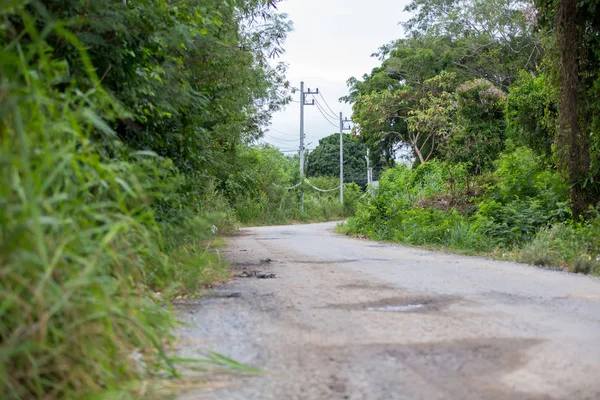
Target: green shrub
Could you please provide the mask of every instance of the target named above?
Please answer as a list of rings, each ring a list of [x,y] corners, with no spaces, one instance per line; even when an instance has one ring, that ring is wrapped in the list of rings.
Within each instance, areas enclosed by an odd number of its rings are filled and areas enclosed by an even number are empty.
[[[461,219],[461,216],[455,210],[449,213],[434,209],[413,208],[398,216],[392,223],[393,231],[393,239],[401,242],[418,245],[429,244],[438,245],[442,245],[446,243],[450,232]]]
[[[124,151],[101,118],[114,116],[115,104],[98,86],[83,93],[70,83],[60,93],[55,89],[56,63],[24,10],[19,8],[27,37],[34,39],[24,42],[16,40],[5,46],[0,57],[0,108],[2,112],[0,134],[0,249],[0,397],[7,399],[58,398],[81,398],[99,393],[126,391],[128,381],[140,376],[139,367],[129,358],[137,352],[146,366],[146,373],[175,372],[163,346],[170,340],[175,321],[162,298],[151,291],[148,285],[169,262],[160,248],[160,233],[150,208],[152,197],[142,187],[152,181],[145,175],[143,162],[126,162],[116,156]],[[77,48],[82,48],[75,39],[57,26],[57,34]],[[99,83],[83,51],[81,56],[91,78]]]
[[[526,147],[518,147],[512,152],[502,154],[495,163],[496,169],[494,173],[495,184],[492,197],[505,203],[517,198],[538,198],[545,203],[554,203],[564,201],[568,198],[568,186],[556,172],[547,169],[543,160],[534,154],[532,150]]]
[[[450,247],[467,251],[487,251],[490,247],[486,236],[472,228],[469,215],[465,215],[466,208],[456,209],[470,202],[469,194],[473,188],[473,181],[468,174],[468,165],[464,164],[451,165],[434,160],[413,168],[401,165],[387,171],[383,175],[373,197],[367,196],[365,201],[360,201],[355,214],[343,228],[344,232],[351,234],[364,235],[380,240],[391,240],[416,245],[433,245],[441,247]],[[444,203],[448,199],[449,204]]]
[[[585,222],[567,222],[556,224],[551,228],[540,230],[530,243],[513,252],[510,257],[521,262],[544,266],[568,268],[571,272],[575,272],[600,274],[600,215]]]
[[[537,199],[532,199],[522,200],[518,199],[512,201],[507,204],[503,204],[494,200],[485,201],[479,204],[479,210],[477,213],[474,224],[475,229],[489,237],[498,245],[508,246],[513,244],[522,243],[530,240],[540,227],[548,226],[555,219],[546,207]]]
[[[507,97],[505,112],[507,124],[506,134],[509,139],[520,146],[526,146],[530,148],[539,156],[551,156],[551,147],[554,141],[557,109],[557,101],[553,98],[552,87],[547,76],[543,74],[538,76],[526,71],[520,71],[517,80],[512,84]]]
[[[305,190],[304,207],[304,212],[301,216],[301,220],[319,221],[323,221],[343,218],[344,214],[344,208],[340,203],[340,194],[339,189],[335,189],[339,187],[339,178],[326,176],[314,177],[309,179],[309,184],[304,185]],[[326,191],[320,191],[314,188],[317,188]]]
[[[474,221],[475,228],[492,239],[497,245],[508,246],[515,244],[524,243],[532,239],[536,232],[541,228],[547,227],[554,223],[567,220],[571,215],[567,194],[567,185],[556,172],[544,169],[542,161],[529,148],[521,147],[510,153],[502,154],[495,164],[497,168],[493,175],[495,183],[486,197],[478,203],[479,208]]]
[[[359,202],[364,194],[358,184],[353,182],[351,183],[344,183],[344,203],[342,212],[343,216],[351,216],[355,214],[357,206]]]
[[[127,398],[141,378],[176,375],[175,365],[164,349],[172,342],[176,323],[168,302],[170,296],[196,290],[199,284],[222,280],[228,270],[207,248],[207,240],[214,235],[214,226],[230,226],[222,200],[198,190],[168,159],[147,151],[133,151],[123,144],[109,126],[116,117],[128,117],[102,88],[83,47],[73,35],[53,21],[42,36],[23,2],[17,7],[0,5],[0,19],[22,24],[22,35],[0,37],[3,46],[0,58],[0,167],[0,304],[0,397],[7,399],[110,397]],[[52,50],[43,37],[60,37],[64,44],[78,51],[77,62],[84,66],[92,85],[87,89],[69,75],[68,63],[54,59]]]
[[[497,246],[508,247],[529,242],[539,230],[568,219],[571,215],[567,195],[567,186],[557,173],[546,169],[540,159],[528,148],[518,148],[510,153],[502,154],[495,164],[495,172],[472,178],[467,164],[452,165],[434,160],[413,168],[401,165],[385,172],[374,196],[359,204],[354,217],[350,218],[344,229],[349,233],[363,235],[382,240],[392,240],[410,244],[448,247],[465,251],[490,251]]]

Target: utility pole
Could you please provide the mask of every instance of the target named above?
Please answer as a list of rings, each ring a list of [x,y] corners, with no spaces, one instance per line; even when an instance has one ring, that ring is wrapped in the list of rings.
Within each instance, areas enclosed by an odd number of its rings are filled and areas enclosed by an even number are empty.
[[[342,118],[342,112],[339,113],[340,143],[340,199],[340,204],[343,205],[344,193],[344,182],[343,159],[343,130],[350,130],[350,127],[344,127],[344,122],[348,122],[348,119],[344,120]]]
[[[367,183],[368,185],[372,184],[372,169],[370,166],[370,151],[368,147],[367,148],[366,162],[367,170]]]
[[[340,160],[340,203],[343,207],[344,194],[344,190],[343,161],[343,128],[342,112],[339,113],[340,131],[340,150],[339,154]]]
[[[305,209],[303,208],[304,196],[304,187],[302,183],[304,179],[304,140],[305,136],[304,131],[304,105],[314,105],[315,103],[314,98],[311,103],[306,103],[306,96],[310,94],[319,94],[318,87],[315,92],[311,92],[310,88],[305,93],[304,88],[304,82],[301,80],[300,89],[301,94],[300,99],[300,146],[299,150],[300,154],[300,167],[301,207],[301,213]]]

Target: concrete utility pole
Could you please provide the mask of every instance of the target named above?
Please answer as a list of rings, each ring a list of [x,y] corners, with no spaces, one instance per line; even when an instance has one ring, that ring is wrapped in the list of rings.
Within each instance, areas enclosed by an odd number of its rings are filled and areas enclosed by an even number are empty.
[[[344,122],[349,122],[347,118],[344,121],[342,118],[342,112],[339,113],[340,143],[340,204],[343,205],[344,195],[344,182],[343,159],[343,131],[352,129],[349,127],[344,127]]]
[[[367,148],[366,162],[367,170],[367,181],[368,185],[372,184],[372,169],[370,166],[370,155],[369,157],[370,151],[368,147]]]
[[[304,131],[304,105],[314,105],[315,103],[314,98],[311,103],[306,103],[306,95],[313,94],[319,94],[318,87],[315,92],[311,92],[310,88],[305,93],[304,88],[304,82],[301,80],[300,89],[301,94],[300,99],[300,145],[299,149],[300,155],[300,168],[301,206],[301,210],[303,213],[304,192],[304,188],[302,184],[304,177],[304,140],[305,136]]]
[[[304,181],[303,180],[304,172],[304,105],[305,101],[304,92],[304,83],[303,80],[300,84],[300,90],[301,94],[300,101],[300,131],[299,148],[300,156],[299,154],[300,162],[300,182]],[[302,200],[301,207],[303,207],[303,190],[302,193]]]
[[[339,154],[340,162],[340,203],[343,207],[344,193],[344,182],[343,159],[343,125],[342,112],[339,113],[340,133],[340,150]]]

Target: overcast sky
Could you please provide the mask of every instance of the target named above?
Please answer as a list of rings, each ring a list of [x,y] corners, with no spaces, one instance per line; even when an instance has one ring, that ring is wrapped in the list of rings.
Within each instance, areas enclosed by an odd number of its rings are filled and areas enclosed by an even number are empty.
[[[351,107],[337,100],[348,93],[346,82],[352,76],[359,78],[370,71],[380,63],[377,59],[369,56],[382,45],[403,36],[403,32],[398,23],[407,19],[407,14],[402,11],[409,0],[286,0],[279,5],[279,10],[288,14],[294,25],[294,31],[290,33],[285,45],[286,52],[280,59],[289,64],[288,78],[293,87],[299,87],[302,79],[305,83],[305,89],[319,90],[336,115],[341,111],[345,117],[351,118]],[[262,141],[272,144],[283,150],[297,149],[299,138],[299,91],[294,96],[295,102],[290,103],[284,111],[274,114],[271,127]],[[313,149],[318,144],[318,140],[340,130],[326,121],[315,106],[305,106],[305,130],[307,147]]]

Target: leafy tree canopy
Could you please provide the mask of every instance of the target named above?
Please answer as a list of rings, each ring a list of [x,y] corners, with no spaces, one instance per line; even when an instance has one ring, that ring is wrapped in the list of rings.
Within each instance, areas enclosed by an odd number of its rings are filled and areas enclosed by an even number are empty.
[[[340,174],[339,158],[340,142],[340,138],[339,133],[334,133],[320,140],[318,146],[307,156],[307,176],[311,177],[326,176],[334,176],[339,178]],[[365,145],[360,142],[349,134],[343,134],[344,182],[354,182],[361,186],[367,185],[366,158],[367,154]]]
[[[443,74],[452,74],[455,86],[476,79],[482,79],[505,91],[518,78],[520,70],[535,71],[541,62],[542,56],[541,40],[534,30],[533,10],[527,1],[493,0],[457,1],[451,0],[415,0],[405,8],[414,15],[403,24],[407,37],[382,46],[377,54],[382,64],[360,79],[350,78],[348,82],[350,93],[342,99],[353,104],[354,117],[358,122],[355,132],[364,141],[379,149],[389,160],[394,158],[394,153],[404,147],[410,147],[419,163],[436,154],[430,143],[425,143],[433,138],[427,134],[415,138],[415,122],[420,119],[421,127],[425,127],[424,113],[428,108],[427,103],[441,112],[439,100],[430,96],[432,79]],[[453,108],[452,102],[445,101],[445,105]],[[439,122],[429,125],[429,129],[433,129]],[[449,114],[442,119],[448,120]],[[451,114],[451,110],[443,108]]]
[[[268,122],[270,115],[289,100],[284,66],[271,67],[267,60],[283,52],[282,44],[291,25],[284,15],[276,12],[274,0],[238,0],[226,2],[215,0],[142,0],[126,2],[116,1],[69,0],[65,1],[32,2],[29,7],[41,27],[55,20],[69,21],[69,25],[86,49],[104,88],[118,100],[126,112],[113,126],[121,139],[133,148],[156,151],[159,155],[171,158],[182,172],[199,180],[217,176],[221,182],[226,179],[227,164],[233,162],[237,147],[258,137],[262,126]],[[65,80],[75,79],[83,86],[91,86],[75,48],[58,36],[51,36],[48,43],[54,48],[54,56],[67,62],[68,70]]]

